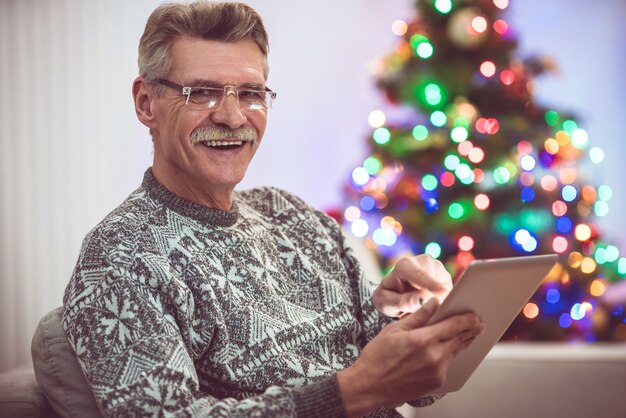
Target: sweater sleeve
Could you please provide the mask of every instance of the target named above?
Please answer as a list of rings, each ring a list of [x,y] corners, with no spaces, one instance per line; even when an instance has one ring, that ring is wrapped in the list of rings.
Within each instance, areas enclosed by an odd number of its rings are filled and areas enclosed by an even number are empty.
[[[272,386],[257,396],[244,399],[225,398],[219,399],[201,391],[193,359],[210,346],[210,337],[215,329],[194,329],[193,318],[194,299],[163,260],[157,257],[125,251],[134,255],[131,261],[114,256],[101,257],[86,245],[65,294],[63,322],[66,333],[103,414],[108,417],[149,416],[201,417],[218,416],[313,416],[336,417],[344,415],[335,375],[298,389]],[[194,340],[208,340],[209,344],[194,344]]]

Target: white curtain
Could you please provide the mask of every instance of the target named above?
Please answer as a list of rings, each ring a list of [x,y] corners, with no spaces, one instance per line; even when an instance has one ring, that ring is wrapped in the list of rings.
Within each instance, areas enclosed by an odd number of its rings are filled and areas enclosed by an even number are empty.
[[[131,84],[136,74],[136,48],[147,17],[159,0],[1,0],[0,11],[0,371],[30,360],[30,339],[41,315],[60,304],[84,235],[138,185],[151,160],[151,145],[147,130],[136,121],[131,99]],[[394,20],[413,16],[412,0],[320,0],[312,3],[288,0],[257,0],[248,2],[262,13],[269,30],[271,46],[269,84],[279,95],[264,142],[242,186],[270,184],[289,189],[321,209],[340,204],[341,186],[351,169],[366,157],[364,143],[368,133],[367,116],[371,110],[385,105],[366,69],[369,61],[390,51],[396,41],[389,27]],[[595,73],[576,72],[579,65],[562,65],[561,73],[568,74],[566,90],[576,99],[577,88],[592,79],[596,90],[605,86],[608,93],[593,103],[584,102],[576,108],[584,114],[594,113],[597,133],[610,123],[618,123],[624,112],[623,44],[626,39],[620,16],[626,15],[622,0],[609,0],[597,3],[565,0],[551,1],[552,25],[532,25],[535,17],[545,15],[545,2],[538,0],[512,0],[523,17],[517,31],[538,40],[534,48],[551,56],[576,49],[576,41],[547,45],[540,43],[551,34],[564,33],[571,39],[581,34],[567,17],[573,12],[585,16],[585,37],[601,36],[603,45],[585,58],[594,62]],[[617,173],[625,153],[623,129],[613,128],[614,135],[602,135],[609,173]],[[625,208],[623,200],[613,203],[613,213]],[[617,200],[625,194],[614,179]],[[624,231],[624,222],[616,216],[613,220]],[[524,44],[527,51],[534,45]]]

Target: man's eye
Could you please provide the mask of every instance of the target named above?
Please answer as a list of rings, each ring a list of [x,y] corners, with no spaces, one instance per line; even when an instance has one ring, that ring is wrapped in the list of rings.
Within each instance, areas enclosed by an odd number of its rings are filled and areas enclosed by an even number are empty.
[[[253,100],[263,100],[264,98],[265,92],[258,91],[252,90],[240,90],[239,95],[240,99]]]

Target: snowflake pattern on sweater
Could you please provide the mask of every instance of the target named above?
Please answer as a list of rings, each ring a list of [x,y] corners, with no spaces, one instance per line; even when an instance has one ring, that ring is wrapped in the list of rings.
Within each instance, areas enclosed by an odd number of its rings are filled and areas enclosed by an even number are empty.
[[[233,207],[229,212],[206,208],[177,197],[159,184],[148,168],[141,186],[86,236],[75,270],[65,292],[63,326],[104,416],[342,416],[343,412],[335,374],[355,361],[361,350],[390,320],[377,312],[369,301],[371,292],[351,249],[346,246],[340,229],[335,221],[286,192],[266,187],[236,193]],[[381,409],[372,416],[400,416],[392,409]]]

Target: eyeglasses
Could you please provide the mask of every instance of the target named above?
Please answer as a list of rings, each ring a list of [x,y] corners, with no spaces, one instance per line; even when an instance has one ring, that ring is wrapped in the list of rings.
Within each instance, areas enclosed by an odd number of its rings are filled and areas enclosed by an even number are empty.
[[[182,86],[165,79],[156,79],[158,83],[182,93],[185,98],[186,105],[198,110],[215,109],[219,107],[223,98],[232,93],[237,100],[240,107],[243,110],[263,111],[272,107],[272,102],[276,98],[277,94],[268,88],[264,90],[246,89],[239,89],[235,86],[213,87],[194,87]]]

